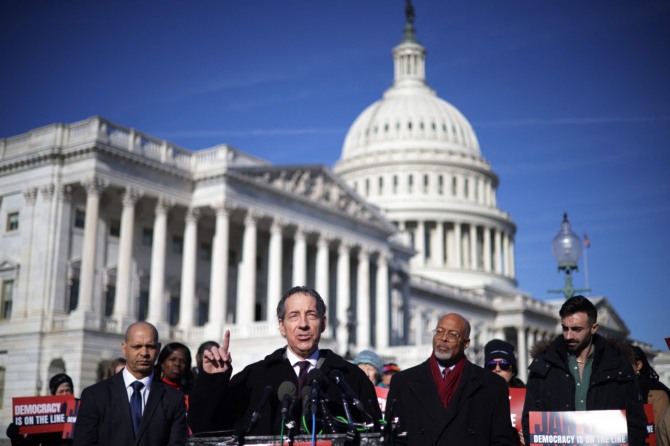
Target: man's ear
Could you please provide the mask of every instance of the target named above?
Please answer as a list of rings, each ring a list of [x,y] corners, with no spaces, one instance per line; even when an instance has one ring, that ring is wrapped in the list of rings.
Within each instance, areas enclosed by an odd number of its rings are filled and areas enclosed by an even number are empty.
[[[593,325],[591,329],[591,334],[595,334],[597,331],[599,327],[599,325],[600,324],[597,323],[593,324]]]
[[[286,330],[284,324],[282,320],[279,320],[279,328],[280,334],[284,337],[286,337]]]
[[[325,315],[321,320],[320,333],[323,333],[325,330],[327,326],[327,318]]]

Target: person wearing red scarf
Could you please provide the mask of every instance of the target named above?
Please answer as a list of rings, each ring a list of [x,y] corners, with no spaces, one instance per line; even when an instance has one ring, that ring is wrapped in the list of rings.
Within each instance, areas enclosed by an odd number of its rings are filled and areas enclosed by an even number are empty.
[[[512,432],[507,386],[504,379],[467,360],[465,353],[470,344],[470,324],[462,315],[451,313],[442,317],[433,331],[433,352],[425,362],[395,374],[392,379],[387,401],[386,419],[391,431],[392,444],[413,446],[440,445],[495,446],[516,445]]]

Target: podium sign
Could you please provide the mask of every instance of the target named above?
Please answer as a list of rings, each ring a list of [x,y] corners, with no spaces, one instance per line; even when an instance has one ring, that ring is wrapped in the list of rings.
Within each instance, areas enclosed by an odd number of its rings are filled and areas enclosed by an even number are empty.
[[[588,445],[611,446],[628,446],[628,436],[625,410],[604,410],[602,411],[576,411],[554,412],[529,412],[530,446],[540,446],[544,445],[559,446]]]
[[[310,435],[296,435],[291,443],[287,437],[282,442],[280,436],[245,436],[243,443],[245,445],[268,446],[312,446]],[[187,442],[187,446],[236,446],[240,444],[239,440],[232,437],[190,437]],[[315,445],[319,446],[343,446],[347,440],[346,434],[325,434],[317,436]],[[382,445],[381,433],[364,433],[360,435],[360,444],[373,446]]]

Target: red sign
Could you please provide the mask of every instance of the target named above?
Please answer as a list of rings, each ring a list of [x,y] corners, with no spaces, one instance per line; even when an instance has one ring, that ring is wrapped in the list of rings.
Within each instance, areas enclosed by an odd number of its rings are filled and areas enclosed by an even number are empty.
[[[73,424],[76,419],[76,405],[74,395],[59,395],[56,396],[18,397],[12,399],[13,409],[13,421],[19,428],[19,434],[26,434],[43,433],[54,432],[62,432],[67,429],[71,430]]]
[[[382,415],[386,414],[385,413],[385,410],[389,389],[376,386],[375,385],[375,390],[378,401]]]
[[[644,404],[644,409],[647,420],[647,431],[648,435],[645,444],[651,446],[656,446],[656,444],[654,418],[653,408],[652,404]]]
[[[525,400],[526,388],[510,388],[509,390],[510,410],[512,426],[519,432],[522,433],[522,425],[521,420]]]
[[[544,445],[559,446],[588,445],[613,446],[628,446],[628,437],[625,410],[603,410],[601,411],[530,412],[529,411],[530,446],[540,446]]]

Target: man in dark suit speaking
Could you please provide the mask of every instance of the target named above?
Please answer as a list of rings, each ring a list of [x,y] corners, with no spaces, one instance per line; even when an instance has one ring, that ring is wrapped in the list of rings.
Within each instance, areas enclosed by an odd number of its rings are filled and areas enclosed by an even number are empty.
[[[288,345],[275,351],[260,361],[250,365],[231,378],[232,364],[229,350],[230,334],[227,330],[221,348],[212,348],[204,352],[201,372],[190,395],[189,424],[195,434],[227,429],[246,435],[313,434],[317,410],[320,423],[316,432],[336,433],[351,429],[368,427],[372,431],[379,421],[381,414],[373,385],[362,370],[331,351],[319,348],[319,340],[326,327],[326,304],[315,290],[305,287],[294,287],[286,292],[278,304],[277,315],[280,332],[286,339]],[[348,411],[343,408],[347,399]]]
[[[82,392],[81,401],[74,432],[74,446],[106,445],[113,446],[125,445],[148,446],[170,446],[185,445],[187,433],[184,397],[180,392],[163,384],[160,380],[153,380],[154,363],[161,346],[158,340],[158,332],[152,324],[145,322],[137,322],[129,325],[121,348],[126,360],[126,366],[122,372],[87,388]]]

